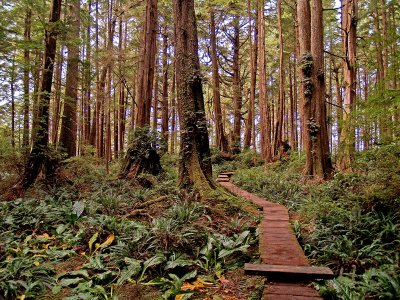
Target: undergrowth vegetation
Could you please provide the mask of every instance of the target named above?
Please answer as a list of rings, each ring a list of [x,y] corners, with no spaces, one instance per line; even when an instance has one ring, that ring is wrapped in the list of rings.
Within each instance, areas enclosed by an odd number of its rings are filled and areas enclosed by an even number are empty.
[[[229,203],[215,199],[197,199],[197,195],[179,191],[176,187],[175,158],[165,157],[163,165],[166,171],[158,177],[146,175],[153,188],[144,188],[129,181],[116,179],[119,166],[111,167],[111,173],[107,174],[93,156],[66,160],[57,177],[56,185],[51,187],[38,184],[27,192],[25,198],[0,203],[0,299],[190,299],[202,294],[207,296],[207,289],[212,289],[217,294],[217,287],[227,281],[223,274],[257,257],[258,232],[255,226],[257,220],[247,214],[239,208],[232,208]]]
[[[309,182],[304,183],[301,172],[304,158],[293,157],[270,165],[263,176],[264,170],[262,166],[239,170],[234,177],[234,182],[247,190],[258,194],[272,201],[286,205],[291,212],[294,230],[310,260],[315,264],[329,266],[338,275],[337,279],[318,285],[320,292],[328,299],[400,299],[400,257],[400,149],[399,145],[387,145],[368,150],[358,154],[354,166],[354,172],[346,174],[337,173],[333,180],[321,183]]]

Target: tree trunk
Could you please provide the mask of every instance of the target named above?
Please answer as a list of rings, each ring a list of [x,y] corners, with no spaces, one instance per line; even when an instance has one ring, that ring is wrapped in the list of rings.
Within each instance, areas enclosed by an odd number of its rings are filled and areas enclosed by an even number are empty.
[[[168,127],[169,115],[169,109],[168,98],[169,100],[168,91],[168,74],[169,70],[168,57],[168,39],[167,32],[168,28],[166,24],[164,27],[163,42],[162,68],[163,76],[162,93],[162,97],[161,130],[162,137],[167,149],[168,149],[169,125]]]
[[[340,170],[343,171],[351,170],[351,165],[355,149],[355,145],[354,122],[352,114],[354,107],[355,109],[356,91],[357,80],[356,75],[356,41],[357,11],[357,0],[345,0],[342,13],[343,39],[343,53],[345,57],[343,68],[344,86],[345,86],[344,103],[343,126],[339,143],[341,147],[339,150],[339,157],[337,165]]]
[[[292,66],[291,59],[289,59],[289,84],[290,90],[289,88],[290,98],[290,144],[292,148],[293,149],[297,151],[297,127],[296,112],[296,108],[297,104],[295,99],[295,95],[297,92],[297,86],[296,79],[295,75],[294,75],[296,70],[294,64],[293,65],[293,69]]]
[[[90,128],[91,120],[91,82],[92,84],[91,74],[91,24],[88,20],[86,31],[86,42],[85,40],[86,48],[86,54],[84,66],[83,71],[83,76],[84,78],[82,82],[83,88],[83,118],[84,140],[84,144],[90,144],[91,126]],[[91,0],[89,0],[87,6],[89,16],[90,18],[91,4]]]
[[[96,84],[96,98],[94,110],[94,114],[92,120],[92,126],[90,132],[91,132],[90,137],[90,145],[95,146],[98,155],[98,130],[100,123],[99,116],[100,118],[100,111],[101,105],[99,97],[100,72],[99,61],[99,24],[99,0],[96,0],[95,11],[95,21],[96,19],[95,26],[95,62]]]
[[[29,97],[30,89],[29,85],[30,83],[29,75],[30,71],[30,51],[28,47],[25,47],[24,52],[24,57],[23,80],[23,86],[24,96],[23,113],[24,111],[23,118],[23,140],[22,144],[24,153],[28,154],[29,140],[29,117],[30,95]],[[31,40],[31,26],[32,10],[28,9],[26,13],[24,28],[24,41],[28,44]]]
[[[207,125],[206,121],[198,52],[198,43],[194,4],[194,0],[174,0],[174,21],[176,37],[176,73],[177,95],[180,108],[181,150],[180,152],[179,173],[179,178],[178,183],[181,188],[187,189],[194,188],[203,195],[210,191],[214,186],[212,179],[212,173]]]
[[[217,53],[216,31],[215,18],[215,14],[213,8],[210,11],[210,26],[211,48],[212,70],[212,78],[213,100],[215,125],[216,137],[216,143],[219,150],[223,153],[228,154],[229,152],[228,141],[225,134],[224,129],[222,117],[222,113],[220,95],[220,86],[218,66]]]
[[[175,73],[176,75],[175,68],[175,62],[173,65],[173,74],[171,90],[171,151],[170,149],[171,154],[175,153],[176,137],[177,136],[176,131],[176,78]]]
[[[284,115],[285,93],[285,79],[283,49],[283,41],[282,24],[281,1],[282,0],[278,0],[277,6],[278,14],[279,41],[279,85],[279,97],[277,118],[275,135],[274,148],[274,155],[279,157],[282,155],[283,147],[282,149],[283,143],[283,125]]]
[[[246,121],[246,125],[244,139],[244,147],[245,149],[249,148],[252,140],[253,131],[255,126],[254,121],[255,99],[256,83],[257,67],[258,33],[257,16],[255,21],[254,30],[254,42],[252,42],[252,21],[251,6],[251,2],[252,1],[248,0],[247,4],[249,24],[249,32],[250,54],[250,92],[248,112],[248,116]],[[256,147],[255,143],[253,143],[253,147]]]
[[[304,171],[304,176],[316,177],[322,179],[330,178],[332,169],[330,161],[328,140],[326,124],[325,91],[325,86],[323,66],[323,38],[322,5],[321,0],[314,0],[311,13],[309,0],[299,0],[297,4],[297,9],[299,24],[299,33],[301,64],[301,73],[300,79],[302,83],[301,88],[301,109],[304,150],[306,154],[306,163]]]
[[[126,37],[123,33],[123,24],[122,17],[120,17],[119,24],[119,63],[118,63],[120,79],[119,90],[118,100],[117,125],[118,128],[117,133],[118,138],[116,143],[118,146],[118,152],[122,152],[124,149],[125,122],[125,88],[123,80],[123,62],[122,64],[123,56],[122,52],[125,48],[125,43]],[[122,1],[121,4],[122,6]]]
[[[157,21],[157,0],[146,0],[146,12],[142,35],[142,46],[139,59],[138,70],[136,85],[136,94],[135,98],[137,102],[138,106],[136,117],[136,128],[132,139],[127,150],[121,170],[120,178],[137,179],[139,174],[144,172],[156,175],[162,170],[159,156],[157,152],[156,145],[153,141],[149,132],[150,118],[150,113],[152,101],[154,79],[156,51]],[[156,107],[158,103],[154,107],[155,113],[154,120],[157,121]],[[158,100],[158,88],[156,92],[155,100]]]
[[[78,84],[79,76],[79,47],[78,40],[79,42],[80,19],[80,0],[70,0],[68,4],[69,5],[68,10],[70,27],[68,31],[67,41],[68,57],[64,106],[60,138],[60,143],[68,157],[76,156],[77,121]]]
[[[234,155],[240,152],[240,144],[241,124],[242,114],[241,116],[242,100],[241,89],[240,66],[239,56],[240,42],[240,31],[239,16],[235,15],[233,19],[234,34],[233,39],[233,74],[232,83],[233,93],[234,115],[234,123],[232,139],[232,145],[231,150]]]
[[[266,77],[266,72],[265,49],[265,29],[264,6],[264,0],[258,0],[258,28],[259,38],[258,42],[259,44],[258,48],[259,54],[258,53],[259,63],[259,96],[260,118],[261,147],[261,153],[262,157],[266,163],[272,162],[271,143],[271,135],[270,114],[270,110],[268,102],[267,104]]]
[[[332,174],[332,165],[330,155],[328,130],[327,125],[327,117],[325,100],[326,94],[326,89],[324,65],[323,28],[323,13],[322,0],[314,0],[313,2],[311,14],[311,51],[314,62],[312,73],[312,78],[314,86],[311,107],[311,119],[309,121],[308,132],[311,136],[313,161],[313,168],[312,175],[325,179],[331,178]],[[318,127],[313,130],[312,120],[315,120]]]
[[[23,176],[20,182],[21,187],[25,189],[34,183],[43,167],[46,175],[51,175],[54,165],[49,154],[48,146],[49,138],[48,128],[49,122],[49,108],[52,82],[57,40],[58,30],[57,23],[60,19],[61,7],[61,0],[53,0],[52,2],[49,20],[49,26],[46,26],[45,35],[45,49],[43,75],[41,85],[41,91],[39,101],[38,128],[32,149],[29,155]]]
[[[146,9],[145,20],[142,33],[142,45],[141,52],[139,56],[138,69],[136,88],[136,94],[135,98],[138,104],[136,123],[136,127],[143,127],[150,124],[150,111],[152,100],[153,85],[155,68],[156,45],[157,23],[157,0],[146,0]]]

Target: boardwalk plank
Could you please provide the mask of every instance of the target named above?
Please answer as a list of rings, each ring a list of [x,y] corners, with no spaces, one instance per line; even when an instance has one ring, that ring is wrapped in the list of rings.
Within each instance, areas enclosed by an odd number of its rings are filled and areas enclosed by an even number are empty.
[[[263,264],[245,264],[245,274],[254,274],[267,276],[270,281],[264,290],[263,300],[289,300],[322,299],[312,287],[302,284],[302,282],[308,282],[314,279],[329,279],[333,277],[333,273],[329,268],[317,267],[311,267],[300,246],[289,223],[289,215],[286,207],[276,203],[269,202],[262,198],[253,194],[243,190],[230,182],[230,177],[233,173],[227,177],[225,172],[218,178],[219,184],[232,193],[247,199],[260,207],[263,211],[262,215],[263,219],[259,226],[260,234],[259,248],[261,260]]]
[[[256,264],[245,264],[245,273],[251,275],[263,275],[274,279],[278,278],[284,280],[297,280],[301,282],[308,281],[316,279],[331,279],[334,277],[332,272],[329,268],[323,267],[298,266],[286,265],[257,264]]]

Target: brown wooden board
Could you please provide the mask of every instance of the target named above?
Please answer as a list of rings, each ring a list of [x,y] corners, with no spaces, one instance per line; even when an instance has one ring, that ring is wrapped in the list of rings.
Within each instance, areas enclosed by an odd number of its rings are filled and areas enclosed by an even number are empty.
[[[249,275],[263,275],[268,277],[268,279],[273,280],[293,281],[294,280],[300,282],[305,282],[317,279],[330,279],[334,278],[333,272],[329,268],[325,267],[319,267],[297,266],[278,265],[262,264],[245,264],[245,273]]]

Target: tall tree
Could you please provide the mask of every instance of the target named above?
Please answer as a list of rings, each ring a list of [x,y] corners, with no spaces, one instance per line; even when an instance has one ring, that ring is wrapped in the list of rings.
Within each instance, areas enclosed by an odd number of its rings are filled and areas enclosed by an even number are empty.
[[[249,23],[249,33],[250,55],[250,82],[249,101],[248,114],[246,124],[244,139],[244,149],[249,148],[253,137],[255,142],[255,134],[254,130],[255,126],[254,121],[255,100],[256,84],[257,67],[258,41],[258,30],[257,21],[255,22],[254,29],[254,41],[252,41],[252,24],[251,1],[249,0],[247,2],[247,7]],[[253,147],[255,148],[255,143],[253,143]]]
[[[282,150],[283,140],[283,125],[284,115],[285,93],[285,83],[284,60],[283,36],[282,27],[282,7],[281,0],[277,0],[278,29],[279,27],[279,97],[277,117],[274,145],[274,155],[279,156]]]
[[[25,189],[34,183],[42,169],[48,176],[53,170],[53,162],[49,156],[49,151],[48,147],[49,137],[48,129],[49,125],[49,108],[51,91],[54,65],[57,41],[57,36],[59,31],[58,26],[58,21],[60,20],[61,8],[61,0],[52,0],[48,26],[46,26],[45,33],[45,48],[43,73],[41,83],[41,92],[39,98],[38,125],[32,149],[27,160],[24,173],[20,182],[20,186]]]
[[[241,111],[242,105],[242,97],[240,71],[240,59],[239,55],[240,45],[240,26],[239,22],[240,18],[238,14],[233,17],[233,28],[234,32],[233,39],[233,72],[232,81],[233,93],[234,115],[234,122],[232,138],[232,147],[231,151],[236,154],[240,152],[240,145],[241,125],[242,115]]]
[[[266,69],[265,46],[265,25],[264,8],[265,4],[264,0],[258,0],[258,29],[259,37],[258,41],[259,45],[258,44],[259,72],[259,97],[260,119],[261,147],[261,153],[262,157],[266,163],[272,162],[271,139],[271,128],[270,109],[269,105],[267,101],[267,92],[266,87],[267,83],[266,78]]]
[[[356,63],[356,45],[357,11],[357,0],[344,0],[342,11],[342,23],[343,45],[344,62],[343,65],[343,73],[345,90],[344,95],[344,104],[343,125],[339,143],[340,147],[339,151],[338,168],[343,171],[351,169],[351,164],[355,149],[355,142],[354,127],[352,113],[355,104],[357,83],[356,72],[357,68]]]
[[[146,11],[142,34],[142,43],[141,52],[139,56],[138,69],[136,88],[136,94],[135,99],[137,100],[138,104],[136,123],[136,127],[143,127],[150,124],[150,109],[152,101],[154,75],[155,71],[156,44],[157,24],[157,0],[146,0]]]
[[[77,113],[78,91],[79,69],[79,42],[80,20],[80,0],[72,0],[68,2],[68,25],[69,23],[67,43],[68,56],[65,93],[64,106],[62,118],[62,123],[60,137],[60,143],[68,157],[75,156],[76,154],[77,126]]]
[[[215,13],[214,8],[210,8],[210,27],[211,49],[212,71],[212,81],[213,97],[214,117],[216,136],[216,143],[219,150],[223,153],[229,153],[228,141],[225,134],[223,121],[222,118],[221,100],[220,93],[220,81],[218,68],[217,47],[216,32],[215,17]]]
[[[168,101],[169,97],[168,92],[168,76],[169,72],[168,55],[168,29],[167,25],[164,25],[163,43],[162,66],[163,77],[162,90],[162,106],[161,111],[162,109],[161,118],[161,131],[164,142],[167,147],[168,143],[168,139],[169,135],[168,132],[169,110],[169,105]]]
[[[301,64],[301,113],[304,149],[306,154],[306,163],[304,171],[304,175],[323,179],[330,178],[332,169],[330,158],[326,122],[325,93],[325,85],[323,61],[323,39],[322,4],[321,0],[313,0],[311,10],[309,0],[299,0],[297,3],[297,9],[299,24],[299,33]]]
[[[154,142],[148,133],[150,122],[150,112],[152,101],[154,79],[156,51],[157,19],[157,0],[146,0],[145,15],[142,34],[142,46],[139,58],[138,71],[136,83],[136,94],[135,98],[137,102],[138,106],[136,117],[136,130],[134,131],[133,138],[127,150],[121,170],[120,177],[131,178],[136,178],[143,172],[147,172],[156,175],[161,171],[160,159]]]
[[[180,109],[181,146],[179,166],[179,179],[178,183],[181,188],[194,188],[201,192],[205,193],[213,187],[212,178],[212,173],[207,125],[205,114],[204,102],[198,52],[198,42],[196,20],[193,0],[174,0],[174,20],[176,39],[175,51],[176,53],[176,74],[177,96]]]
[[[29,77],[30,71],[30,51],[28,45],[25,45],[24,54],[23,80],[24,102],[23,109],[24,111],[23,140],[22,144],[25,149],[26,153],[28,153],[29,139],[29,117],[30,95],[29,97],[30,89],[30,81]],[[31,29],[32,11],[29,7],[26,12],[24,27],[24,41],[28,44],[31,40]]]

